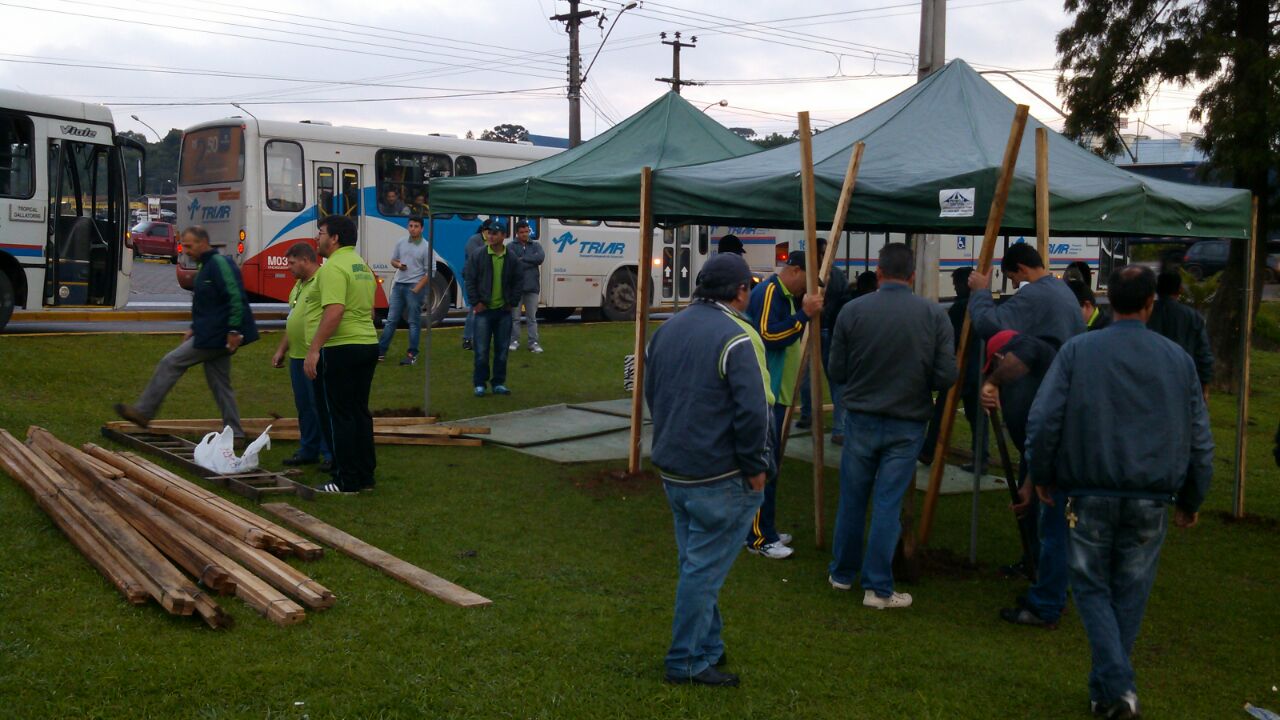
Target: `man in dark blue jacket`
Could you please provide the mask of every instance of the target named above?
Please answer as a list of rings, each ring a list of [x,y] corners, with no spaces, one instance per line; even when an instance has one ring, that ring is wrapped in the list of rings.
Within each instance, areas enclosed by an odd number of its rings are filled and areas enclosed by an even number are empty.
[[[181,344],[162,359],[136,405],[116,404],[115,411],[123,418],[145,428],[154,418],[168,392],[189,368],[197,364],[203,364],[207,382],[219,407],[224,424],[232,428],[237,438],[244,438],[234,391],[231,386],[230,359],[238,348],[257,339],[258,335],[238,267],[211,247],[207,231],[202,226],[190,226],[182,232],[183,251],[198,263],[199,270],[195,278],[192,303],[192,323]]]
[[[763,367],[765,347],[742,312],[746,308],[751,280],[751,271],[742,257],[727,252],[710,258],[698,275],[694,303],[657,329],[646,351],[648,373],[643,386],[653,421],[652,460],[660,472],[673,516],[680,568],[670,648],[665,661],[667,682],[736,687],[738,676],[718,670],[725,661],[717,596],[740,549],[741,539],[762,500],[766,476],[773,464],[769,448],[770,396]]]
[[[1055,503],[1054,489],[1067,496],[1065,515],[1070,526],[1068,555],[1072,592],[1093,653],[1088,693],[1096,716],[1131,719],[1139,714],[1131,655],[1154,579],[1167,524],[1166,504],[1175,505],[1175,524],[1186,529],[1195,525],[1212,477],[1214,443],[1194,361],[1180,346],[1145,327],[1155,303],[1156,277],[1148,267],[1129,266],[1111,274],[1108,286],[1115,321],[1104,330],[1075,337],[1060,349],[1034,400],[1029,419],[1030,478],[1043,503]]]

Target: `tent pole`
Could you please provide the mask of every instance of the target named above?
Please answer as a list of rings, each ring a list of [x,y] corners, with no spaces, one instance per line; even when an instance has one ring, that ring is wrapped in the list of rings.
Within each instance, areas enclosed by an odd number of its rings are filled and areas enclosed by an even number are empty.
[[[430,395],[432,354],[432,330],[435,302],[433,280],[436,274],[434,247],[434,216],[429,214],[428,219],[428,236],[427,240],[428,252],[427,311],[428,317],[426,325],[423,331],[424,386],[422,411],[424,416],[431,416],[431,402]]]
[[[921,546],[928,543],[945,465],[946,454],[955,420],[955,413],[963,381],[968,351],[968,341],[971,328],[971,318],[967,308],[957,351],[957,379],[947,394],[932,465],[930,469],[930,480],[920,519],[919,540]],[[1014,115],[999,176],[988,215],[977,272],[985,275],[990,272],[993,255],[1009,194],[1023,133],[1027,122],[1029,106],[1018,104]]]
[[[1238,385],[1237,416],[1235,460],[1235,478],[1233,498],[1233,517],[1244,518],[1245,477],[1247,466],[1246,452],[1250,381],[1250,356],[1252,341],[1253,318],[1252,312],[1256,265],[1258,215],[1259,201],[1255,195],[1252,202],[1251,232],[1247,244],[1246,272],[1243,295],[1240,374]]]
[[[635,323],[634,368],[628,462],[628,473],[636,474],[640,471],[641,459],[641,432],[643,420],[643,391],[647,326],[649,314],[652,259],[653,216],[652,211],[652,172],[650,167],[646,166],[641,169],[640,181],[640,241]]]
[[[1038,248],[1047,270],[1052,271],[1049,249],[1049,220],[1050,216],[1049,185],[1049,162],[1048,131],[1045,127],[1036,128],[1036,200],[1035,204],[1036,222],[1036,229]]]

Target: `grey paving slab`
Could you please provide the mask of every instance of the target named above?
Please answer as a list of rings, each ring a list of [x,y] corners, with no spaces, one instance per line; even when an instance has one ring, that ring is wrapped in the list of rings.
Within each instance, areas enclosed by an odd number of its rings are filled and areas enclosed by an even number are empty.
[[[547,406],[456,421],[457,424],[483,425],[491,428],[488,435],[472,435],[490,443],[519,448],[582,439],[630,428],[629,419],[585,410],[576,409],[564,404]]]
[[[629,455],[629,446],[630,428],[597,436],[547,444],[511,448],[520,452],[556,462],[565,464],[614,460],[625,461]],[[652,446],[652,431],[650,426],[644,426],[641,432],[641,452],[644,457],[650,455]]]
[[[629,419],[631,414],[631,398],[573,404],[568,407],[585,410]],[[644,422],[650,422],[650,417],[647,404],[641,403]]]

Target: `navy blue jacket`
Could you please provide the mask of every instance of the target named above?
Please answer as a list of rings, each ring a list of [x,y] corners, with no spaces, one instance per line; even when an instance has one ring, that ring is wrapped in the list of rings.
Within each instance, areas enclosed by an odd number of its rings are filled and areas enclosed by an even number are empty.
[[[1020,286],[1014,294],[999,305],[995,304],[990,291],[986,289],[975,291],[970,295],[969,308],[973,329],[981,338],[988,339],[1001,330],[1011,330],[1053,341],[1060,346],[1071,338],[1086,331],[1079,304],[1073,292],[1062,280],[1052,275],[1046,275],[1038,280]]]
[[[1187,351],[1195,363],[1202,385],[1207,385],[1212,381],[1214,359],[1209,340],[1204,319],[1196,309],[1179,301],[1176,297],[1159,297],[1156,301],[1150,318],[1147,323],[1148,328],[1170,339]]]
[[[484,303],[488,311],[502,308],[490,307],[494,280],[493,273],[493,262],[485,244],[471,252],[467,257],[463,272],[466,299],[469,306]],[[502,277],[498,279],[506,307],[510,308],[519,304],[521,296],[521,271],[518,257],[508,250],[503,264]]]
[[[1173,501],[1186,512],[1197,512],[1208,491],[1213,471],[1214,443],[1196,369],[1190,356],[1179,345],[1148,329],[1139,320],[1121,320],[1100,331],[1077,336],[1060,348],[1032,404],[1027,432],[1031,481],[1039,485],[1057,486],[1072,495],[1136,497]]]
[[[211,249],[198,259],[199,269],[194,281],[191,325],[194,347],[200,349],[217,349],[226,347],[228,333],[234,329],[242,334],[242,345],[246,345],[258,339],[258,333],[245,291],[240,271],[234,262]]]

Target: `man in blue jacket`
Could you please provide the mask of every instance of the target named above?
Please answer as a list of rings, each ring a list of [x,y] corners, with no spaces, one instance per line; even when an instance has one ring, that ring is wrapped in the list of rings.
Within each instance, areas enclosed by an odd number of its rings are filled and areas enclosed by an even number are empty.
[[[202,226],[187,227],[182,234],[183,251],[198,263],[199,269],[194,281],[191,326],[184,335],[183,342],[161,360],[150,381],[135,405],[117,404],[114,410],[124,419],[144,427],[154,418],[167,394],[187,370],[194,365],[203,364],[207,382],[221,413],[224,424],[232,428],[237,439],[244,437],[234,391],[231,386],[230,359],[237,349],[256,340],[258,335],[238,267],[211,247],[208,233]]]
[[[520,271],[520,299],[511,308],[513,326],[508,350],[513,351],[518,350],[520,313],[523,306],[527,331],[529,351],[536,354],[543,352],[539,339],[537,316],[540,293],[540,279],[541,267],[545,259],[545,253],[539,242],[531,239],[531,228],[527,222],[520,221],[515,224],[515,240],[507,246]]]
[[[766,476],[772,465],[769,441],[771,399],[763,368],[764,346],[741,311],[746,308],[752,272],[741,256],[727,253],[711,257],[698,275],[694,303],[661,326],[654,335],[646,351],[648,373],[643,387],[653,421],[652,461],[659,470],[673,515],[680,569],[670,647],[665,660],[667,683],[737,686],[738,676],[718,670],[726,663],[717,596],[740,549],[741,538],[761,502]]]
[[[968,282],[971,293],[969,304],[972,328],[978,336],[986,340],[1002,330],[1010,330],[1044,339],[1060,345],[1086,329],[1076,297],[1066,284],[1047,270],[1038,251],[1023,241],[1009,247],[1001,260],[1001,269],[1017,287],[1017,292],[999,305],[995,304],[989,286],[991,277],[975,271],[970,274]]]
[[[1108,289],[1115,320],[1108,329],[1075,337],[1060,349],[1034,400],[1029,418],[1030,476],[1042,503],[1056,503],[1054,490],[1065,494],[1069,537],[1068,559],[1073,595],[1093,653],[1088,692],[1095,715],[1113,719],[1138,717],[1139,709],[1131,655],[1154,579],[1167,524],[1166,504],[1175,505],[1174,523],[1183,528],[1195,526],[1212,477],[1214,444],[1195,364],[1183,348],[1145,327],[1155,303],[1156,277],[1148,267],[1128,266],[1111,274]]]

